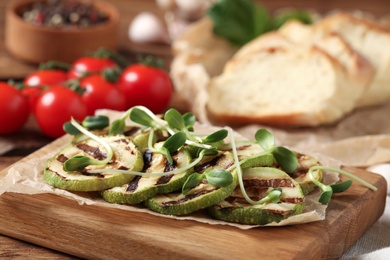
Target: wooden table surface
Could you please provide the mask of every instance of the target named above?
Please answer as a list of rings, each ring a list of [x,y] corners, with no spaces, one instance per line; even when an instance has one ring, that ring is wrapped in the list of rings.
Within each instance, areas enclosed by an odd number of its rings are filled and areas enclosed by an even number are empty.
[[[134,58],[137,53],[151,53],[164,59],[168,69],[171,56],[169,46],[141,45],[143,46],[132,44],[127,37],[127,30],[130,23],[134,16],[142,11],[151,11],[162,17],[162,12],[157,7],[153,0],[110,0],[113,4],[117,6],[121,14],[120,37],[119,51],[124,54],[130,59]],[[334,0],[298,0],[294,1],[270,0],[263,0],[262,3],[271,10],[275,10],[279,8],[295,6],[295,7],[315,9],[320,12],[324,12],[334,9],[360,9],[371,13],[377,16],[390,14],[390,3],[386,0],[374,0],[370,1],[360,0],[351,1],[347,0],[338,1]],[[30,120],[24,129],[18,133],[6,136],[0,136],[13,144],[14,148],[5,154],[0,155],[0,170],[19,160],[29,154],[52,141],[51,139],[44,136],[38,129],[33,120]],[[74,259],[74,257],[70,256],[8,237],[0,235],[0,259],[7,259],[42,258],[51,259]],[[0,80],[17,79],[21,79],[31,72],[36,69],[36,65],[26,64],[19,60],[15,59],[5,50],[4,43],[4,15],[5,9],[10,0],[0,0]]]

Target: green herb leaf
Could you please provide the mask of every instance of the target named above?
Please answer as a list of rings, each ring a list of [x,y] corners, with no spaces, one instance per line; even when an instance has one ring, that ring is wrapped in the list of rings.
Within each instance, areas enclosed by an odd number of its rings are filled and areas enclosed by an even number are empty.
[[[215,143],[225,139],[228,135],[228,131],[225,129],[221,129],[211,134],[202,140],[204,144],[205,143]]]
[[[69,159],[64,162],[63,167],[64,171],[68,172],[71,171],[75,171],[80,170],[91,164],[91,158],[84,156],[76,156]]]
[[[110,127],[109,131],[109,135],[116,135],[123,134],[125,129],[125,121],[120,119],[116,119],[118,120],[113,121]]]
[[[353,181],[349,179],[350,180],[347,180],[343,182],[338,183],[330,185],[331,188],[334,193],[338,193],[343,192],[350,188],[350,185],[351,187]]]
[[[164,116],[164,120],[168,122],[169,127],[174,128],[172,129],[182,130],[186,128],[184,119],[183,118],[181,114],[175,109],[171,108],[166,112]]]
[[[153,118],[144,111],[138,108],[133,108],[131,111],[129,116],[132,121],[141,125],[149,127],[153,127],[155,123]]]
[[[189,131],[193,131],[193,127],[196,122],[196,118],[194,114],[189,112],[184,114],[183,113],[183,117],[182,115],[184,122],[184,123],[186,127]]]
[[[190,189],[197,186],[203,179],[205,177],[204,174],[202,174],[194,173],[190,175],[185,182],[182,187],[182,194],[185,195],[187,194]]]
[[[262,128],[263,129],[259,129],[255,134],[255,138],[257,143],[266,151],[272,150],[274,147],[275,143],[273,135],[268,131],[266,129]]]
[[[273,24],[273,29],[276,30],[280,28],[283,24],[289,20],[293,19],[298,20],[305,24],[310,24],[312,23],[312,19],[309,13],[305,11],[301,11],[297,10],[298,11],[293,11],[283,12],[279,14],[274,17],[272,22]]]
[[[276,188],[272,190],[271,190],[269,194],[267,196],[270,202],[272,203],[276,203],[280,202],[280,198],[282,194],[282,189],[280,188]]]
[[[326,204],[330,202],[328,201],[330,201],[333,194],[332,188],[330,186],[326,185],[323,185],[325,186],[321,188],[323,191],[320,196],[319,198],[319,202],[323,204]]]
[[[285,172],[290,173],[294,172],[297,168],[299,164],[296,156],[293,152],[286,148],[281,146],[279,146],[274,149],[272,153],[280,166]]]
[[[82,125],[84,127],[88,129],[89,130],[103,129],[109,125],[109,119],[107,116],[101,115],[97,115],[99,116],[88,116],[83,120]]]
[[[253,39],[259,35],[271,30],[271,21],[269,13],[266,9],[250,0],[221,0],[217,2],[209,9],[208,14],[214,23],[213,31],[216,35],[227,39],[231,43],[238,46],[241,46]]]
[[[63,126],[63,130],[67,133],[71,135],[76,135],[82,133],[70,122],[66,122]]]
[[[186,134],[182,132],[178,132],[171,136],[164,142],[163,147],[167,149],[170,153],[177,151],[180,147],[184,145],[186,140]]]
[[[198,157],[203,156],[201,157],[208,156],[213,156],[218,154],[219,153],[217,149],[216,148],[208,149],[204,149],[200,148],[199,150],[198,148],[198,153],[197,155]]]
[[[232,183],[233,181],[233,177],[231,173],[222,169],[214,168],[215,169],[206,170],[204,173],[209,184],[210,184],[217,187],[224,187]]]

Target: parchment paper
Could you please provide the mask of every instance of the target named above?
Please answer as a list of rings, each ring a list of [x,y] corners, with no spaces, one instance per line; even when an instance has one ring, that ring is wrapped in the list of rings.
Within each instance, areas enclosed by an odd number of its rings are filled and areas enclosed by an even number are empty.
[[[81,205],[85,204],[89,205],[94,204],[104,207],[117,208],[123,210],[142,212],[168,218],[172,218],[180,220],[189,220],[216,225],[228,225],[244,229],[254,228],[259,226],[235,224],[212,219],[201,211],[196,213],[185,216],[170,216],[159,214],[143,208],[124,205],[112,204],[108,203],[91,193],[75,193],[55,188],[45,182],[43,178],[43,170],[47,159],[55,155],[59,150],[50,153],[43,157],[31,159],[25,162],[20,162],[11,167],[5,177],[0,180],[0,195],[6,192],[10,192],[26,194],[31,194],[50,193],[55,194],[76,200]],[[272,223],[266,226],[278,226],[298,224],[322,220],[326,217],[326,205],[323,205],[318,202],[319,190],[306,197],[306,209],[304,213],[289,218],[278,223]],[[337,161],[318,154],[309,154],[320,160],[322,164],[337,168],[340,166]],[[338,180],[337,174],[331,173],[324,173],[324,182],[330,184]],[[109,115],[111,119],[117,118],[122,114],[107,110],[102,110],[97,113],[102,114]],[[211,126],[199,124],[196,129],[204,131]],[[298,152],[305,152],[301,150]]]

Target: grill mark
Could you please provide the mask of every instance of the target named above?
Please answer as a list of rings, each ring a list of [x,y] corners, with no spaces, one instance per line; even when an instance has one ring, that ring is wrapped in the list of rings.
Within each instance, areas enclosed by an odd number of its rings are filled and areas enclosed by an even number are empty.
[[[172,174],[170,175],[162,176],[156,181],[156,185],[159,185],[169,183],[169,182],[172,178],[174,175]]]
[[[245,186],[248,188],[255,187],[271,187],[275,188],[280,187],[291,187],[291,188],[295,187],[294,183],[289,179],[271,179],[267,180],[259,179],[244,179],[243,181]]]
[[[76,147],[84,152],[89,155],[96,159],[100,160],[104,160],[107,156],[106,154],[97,147],[95,147],[82,143],[81,144],[77,144]]]
[[[208,168],[216,165],[218,162],[224,155],[219,155],[221,156],[217,156],[211,160],[203,164],[201,164],[194,166],[194,171],[200,173],[207,169]]]
[[[54,171],[50,168],[46,168],[46,171],[49,171],[53,173],[62,179],[67,179],[62,175],[60,174],[56,171]]]
[[[57,162],[58,161],[61,163],[66,163],[64,162],[68,160],[68,156],[67,158],[64,154],[59,154],[61,155],[57,156],[56,160],[57,158]]]
[[[92,176],[100,179],[101,177],[101,179],[105,178],[105,175],[98,173],[89,173],[87,169],[83,168],[85,169],[80,170],[79,173],[85,176]]]
[[[141,176],[137,176],[133,179],[134,180],[130,182],[127,187],[126,192],[134,192],[138,187],[139,181],[141,178]]]
[[[202,190],[196,193],[187,195],[183,198],[179,200],[175,200],[163,202],[160,204],[164,207],[172,206],[186,202],[202,195],[207,194],[217,189],[216,187],[215,189],[207,190]]]
[[[118,139],[113,142],[119,143],[122,142],[126,144],[126,145],[129,144],[129,140],[125,138],[120,138],[122,139]],[[127,146],[126,148],[128,148]]]
[[[141,129],[138,127],[133,127],[129,129],[123,132],[125,133],[122,133],[126,136],[132,136],[139,130]]]

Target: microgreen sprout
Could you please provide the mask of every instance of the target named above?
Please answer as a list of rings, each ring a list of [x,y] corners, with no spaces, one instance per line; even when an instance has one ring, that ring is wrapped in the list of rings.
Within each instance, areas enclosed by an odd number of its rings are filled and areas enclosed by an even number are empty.
[[[103,129],[109,125],[109,119],[107,116],[99,115],[97,116],[88,116],[82,121],[81,125],[85,128],[89,130],[92,130]],[[76,135],[81,133],[82,132],[78,129],[69,121],[70,122],[66,122],[63,126],[64,131],[72,135]]]
[[[182,189],[182,193],[183,195],[187,194],[190,189],[197,186],[203,179],[206,179],[208,183],[216,187],[224,187],[232,183],[233,179],[233,178],[232,174],[228,171],[219,168],[215,168],[213,169],[208,169],[206,170],[202,173],[194,173],[189,176],[184,184],[183,183]]]
[[[167,159],[170,164],[173,164],[173,160],[171,156],[171,153],[178,151],[185,143],[186,139],[186,135],[182,132],[178,132],[168,138],[160,148],[154,148],[152,144],[153,134],[154,136],[154,131],[152,128],[149,135],[149,139],[148,144],[150,150],[155,153],[159,153],[164,155]]]
[[[320,194],[319,202],[323,204],[327,204],[330,200],[334,192],[342,192],[348,189],[351,185],[353,180],[354,180],[374,191],[378,190],[377,189],[376,187],[360,178],[346,171],[329,167],[323,166],[312,166],[307,173],[309,177],[315,185],[319,187],[322,191],[321,196]],[[322,183],[315,178],[312,172],[315,170],[323,170],[336,172],[343,175],[348,176],[351,180],[348,180],[343,182],[331,185],[327,185]]]
[[[77,130],[104,146],[107,152],[107,157],[103,160],[92,159],[92,158],[85,156],[76,156],[65,161],[63,165],[63,169],[68,172],[71,171],[81,170],[82,169],[89,165],[104,165],[106,164],[112,159],[113,155],[113,151],[109,144],[102,139],[97,136],[86,129],[82,126],[75,120],[72,118],[70,122]]]
[[[282,194],[282,189],[280,188],[274,188],[268,193],[269,194],[257,202],[257,204],[272,203],[276,203],[280,202],[280,198]]]

